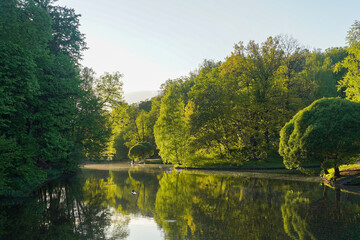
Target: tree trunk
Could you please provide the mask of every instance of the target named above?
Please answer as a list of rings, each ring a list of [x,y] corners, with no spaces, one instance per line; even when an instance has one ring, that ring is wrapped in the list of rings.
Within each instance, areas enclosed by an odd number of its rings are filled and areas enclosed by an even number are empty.
[[[328,191],[328,187],[325,185],[324,184],[323,197],[325,200],[328,196],[327,195]]]
[[[335,168],[335,177],[340,177],[340,173],[339,168],[337,165]]]
[[[321,161],[321,168],[323,169],[324,173],[325,174],[329,174],[329,173],[326,166],[325,167],[324,161]]]
[[[341,189],[338,187],[335,188],[335,194],[336,192],[335,197],[336,202],[337,204],[340,200],[341,193]]]

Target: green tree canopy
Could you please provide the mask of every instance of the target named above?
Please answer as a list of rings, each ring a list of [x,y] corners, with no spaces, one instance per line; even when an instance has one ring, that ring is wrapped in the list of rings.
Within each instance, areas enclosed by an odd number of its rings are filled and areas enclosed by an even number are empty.
[[[1,0],[0,5],[0,135],[0,144],[5,147],[0,151],[2,156],[11,156],[0,162],[0,195],[12,195],[25,193],[30,186],[35,186],[45,180],[47,174],[42,170],[51,168],[60,172],[70,172],[76,170],[81,156],[76,153],[81,151],[88,157],[95,157],[104,147],[103,143],[109,134],[105,124],[103,97],[96,95],[92,88],[93,82],[90,70],[87,75],[91,78],[87,79],[79,75],[80,69],[78,62],[81,58],[82,52],[86,47],[84,36],[79,30],[79,15],[75,13],[73,9],[52,5],[57,1],[49,0]]]
[[[339,171],[338,167],[343,164],[355,161],[359,155],[360,151],[360,104],[343,99],[333,98],[323,98],[314,102],[309,106],[298,112],[280,131],[280,140],[279,153],[284,157],[284,163],[287,168],[298,168],[304,163],[310,161],[320,161],[325,172],[328,167],[335,167],[335,175],[339,175]]]
[[[180,163],[184,163],[186,155],[189,151],[189,125],[185,115],[184,103],[181,92],[183,85],[181,81],[171,83],[166,91],[161,101],[159,116],[154,127],[154,134],[157,147],[160,151],[159,154],[165,162]]]
[[[337,71],[340,71],[342,69],[347,69],[347,72],[342,80],[338,83],[338,88],[344,90],[348,99],[359,102],[360,100],[360,40],[360,22],[356,20],[349,31],[348,30],[347,41],[348,46],[346,49],[348,55],[342,62],[337,65]]]

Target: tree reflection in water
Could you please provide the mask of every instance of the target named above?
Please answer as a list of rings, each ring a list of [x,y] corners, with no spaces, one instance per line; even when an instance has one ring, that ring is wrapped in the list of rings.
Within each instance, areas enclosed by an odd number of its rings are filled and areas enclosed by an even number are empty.
[[[323,195],[322,197],[312,201],[305,195],[300,192],[288,191],[285,197],[285,202],[282,206],[281,209],[284,221],[284,228],[286,233],[293,239],[335,239],[339,240],[356,239],[360,239],[360,232],[356,230],[358,228],[360,221],[360,211],[359,202],[355,203],[348,200],[350,196],[346,193],[343,193],[344,199],[340,201],[341,194],[340,189],[336,189],[334,198],[331,199],[328,195],[329,188],[324,187]]]
[[[360,234],[357,230],[360,220],[359,197],[343,194],[344,198],[341,202],[337,193],[331,190],[332,198],[328,197],[328,188],[323,192],[321,186],[316,183],[298,182],[225,176],[188,174],[185,172],[181,174],[173,172],[164,176],[160,181],[160,187],[157,193],[155,208],[155,219],[164,230],[166,239],[311,239],[360,239]],[[174,218],[177,222],[169,221]]]
[[[129,222],[133,216],[145,216],[153,219],[164,232],[164,238],[176,240],[187,239],[352,239],[360,239],[360,235],[357,229],[360,222],[360,197],[322,187],[318,183],[236,177],[224,174],[220,175],[189,171],[175,172],[164,172],[149,168],[132,168],[127,171],[98,171],[84,170],[83,175],[74,179],[55,182],[39,190],[36,198],[26,199],[26,204],[1,206],[0,219],[0,239],[125,239],[130,235]]]
[[[2,207],[3,213],[2,230],[0,234],[0,239],[62,239],[125,239],[128,235],[127,225],[130,220],[116,214],[109,208],[104,208],[103,204],[105,193],[100,191],[89,201],[84,201],[84,196],[83,185],[79,179],[71,179],[51,183],[39,190],[37,194],[37,198],[25,199],[24,204],[18,205],[10,205]]]

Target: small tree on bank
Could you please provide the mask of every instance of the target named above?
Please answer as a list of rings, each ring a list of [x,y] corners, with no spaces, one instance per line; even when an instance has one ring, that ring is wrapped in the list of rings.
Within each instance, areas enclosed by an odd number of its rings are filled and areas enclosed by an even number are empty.
[[[141,159],[144,159],[149,157],[153,155],[154,153],[154,149],[150,143],[146,142],[142,142],[135,145],[131,148],[130,147],[129,153],[128,155],[130,159],[137,161]]]
[[[325,173],[327,173],[327,168],[335,168],[335,176],[339,176],[339,165],[355,162],[358,159],[360,151],[360,104],[343,99],[331,98],[323,98],[314,102],[309,106],[298,112],[280,131],[280,138],[279,153],[284,159],[285,166],[289,169],[301,167],[302,164],[312,161],[319,161]]]

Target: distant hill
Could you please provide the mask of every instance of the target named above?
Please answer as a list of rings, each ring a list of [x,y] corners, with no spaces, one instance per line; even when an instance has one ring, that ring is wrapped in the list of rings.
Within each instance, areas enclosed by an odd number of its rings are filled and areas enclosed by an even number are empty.
[[[159,91],[138,91],[134,92],[129,92],[124,94],[125,101],[130,104],[135,103],[137,103],[144,100],[150,99],[155,96],[159,94]]]

